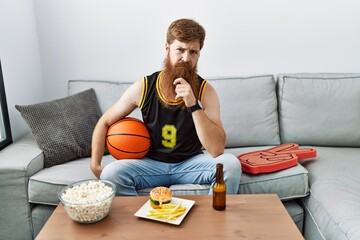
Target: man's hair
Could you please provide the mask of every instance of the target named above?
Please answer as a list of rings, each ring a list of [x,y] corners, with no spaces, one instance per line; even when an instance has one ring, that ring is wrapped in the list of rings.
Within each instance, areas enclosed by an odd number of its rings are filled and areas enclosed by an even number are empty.
[[[179,19],[175,21],[171,23],[171,24],[168,28],[167,34],[167,38],[166,40],[168,44],[171,44],[175,39],[181,42],[186,42],[184,43],[190,42],[195,40],[199,40],[200,44],[200,50],[203,47],[205,38],[205,31],[203,27],[197,22],[193,20],[189,19]]]

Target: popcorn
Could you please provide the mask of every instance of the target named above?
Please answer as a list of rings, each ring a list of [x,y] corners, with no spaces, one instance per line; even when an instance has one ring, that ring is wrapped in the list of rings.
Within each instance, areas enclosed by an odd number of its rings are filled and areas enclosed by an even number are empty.
[[[103,182],[99,181],[92,180],[92,181],[82,183],[71,187],[66,189],[61,195],[61,200],[63,201],[64,207],[70,218],[76,221],[89,223],[98,221],[105,217],[108,213],[112,202],[112,197],[114,196],[114,192],[112,188],[108,186]]]

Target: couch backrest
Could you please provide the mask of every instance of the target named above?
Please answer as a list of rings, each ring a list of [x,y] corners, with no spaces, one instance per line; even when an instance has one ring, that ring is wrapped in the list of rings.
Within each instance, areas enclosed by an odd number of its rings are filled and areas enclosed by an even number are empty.
[[[214,86],[218,94],[221,106],[221,117],[227,136],[226,147],[256,146],[265,145],[275,145],[280,143],[277,109],[277,101],[275,87],[275,80],[273,75],[258,76],[222,78],[217,78],[207,79],[212,86]],[[100,108],[103,113],[113,104],[117,101],[124,92],[132,83],[126,83],[107,81],[81,80],[70,80],[68,84],[68,96],[90,88],[94,89],[99,102]],[[130,116],[142,119],[139,109],[137,109]]]
[[[226,147],[273,145],[292,142],[303,145],[334,146],[343,146],[356,147],[360,146],[360,74],[352,73],[343,74],[327,73],[305,73],[301,74],[279,74],[276,82],[273,75],[268,75],[241,77],[223,77],[206,79],[217,91],[221,106],[221,116],[227,136]],[[106,81],[70,80],[68,87],[69,95],[91,88],[95,90],[102,112],[104,112],[118,100],[131,83],[125,83]],[[142,119],[138,108],[131,116]]]
[[[221,105],[221,117],[227,136],[226,147],[256,146],[265,145],[276,145],[280,143],[277,107],[277,100],[275,88],[275,80],[273,75],[262,75],[260,76],[236,77],[227,78],[223,77],[210,79],[207,79],[212,86],[216,89]]]
[[[279,110],[280,134],[282,142],[294,142],[299,144],[314,145],[337,146],[343,146],[356,147],[360,146],[360,74],[350,73],[344,74],[318,73],[316,74],[279,74],[277,81],[277,89]]]
[[[94,89],[102,112],[103,113],[115,103],[132,83],[116,82],[111,81],[89,80],[70,80],[68,83],[68,95],[70,95],[92,88]],[[137,109],[130,115],[139,119],[142,119],[140,110]]]
[[[275,87],[275,80],[273,75],[264,75],[262,76],[236,77],[226,78],[217,78],[207,79],[211,85],[213,85],[217,91],[221,106],[221,116],[227,136],[226,147],[254,146],[267,145],[275,145],[280,143],[277,109],[277,101]],[[80,80],[70,80],[68,84],[68,96],[90,88],[94,89],[98,99],[101,111],[104,112],[113,104],[117,101],[124,92],[132,83],[125,83],[106,81]],[[142,119],[139,108],[130,115]]]

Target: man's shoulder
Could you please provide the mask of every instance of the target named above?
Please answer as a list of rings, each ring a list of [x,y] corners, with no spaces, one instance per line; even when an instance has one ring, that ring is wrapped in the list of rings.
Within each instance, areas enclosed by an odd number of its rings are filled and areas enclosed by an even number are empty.
[[[197,73],[198,78],[201,82],[203,81],[207,81],[203,78],[198,74]]]
[[[147,75],[147,78],[154,78],[155,77],[156,78],[161,72],[162,71],[157,71],[149,75]]]

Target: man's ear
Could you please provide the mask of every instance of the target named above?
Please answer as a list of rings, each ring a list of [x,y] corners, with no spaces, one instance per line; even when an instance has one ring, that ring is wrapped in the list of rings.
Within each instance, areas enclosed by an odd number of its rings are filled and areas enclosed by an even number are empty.
[[[168,55],[170,49],[170,45],[167,43],[165,43],[165,50]]]

